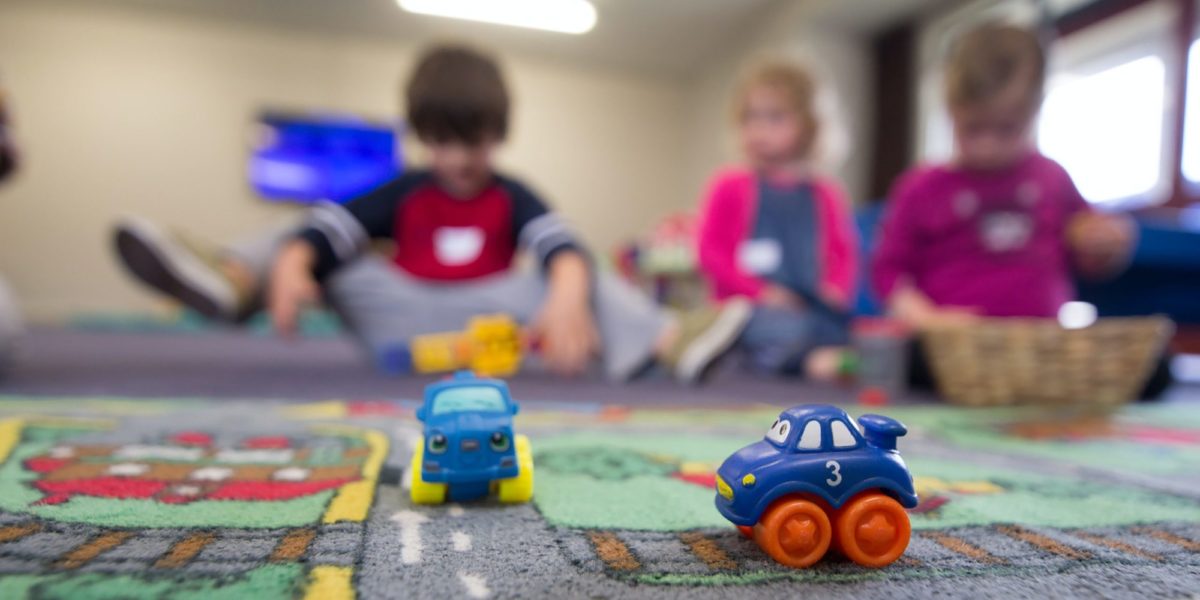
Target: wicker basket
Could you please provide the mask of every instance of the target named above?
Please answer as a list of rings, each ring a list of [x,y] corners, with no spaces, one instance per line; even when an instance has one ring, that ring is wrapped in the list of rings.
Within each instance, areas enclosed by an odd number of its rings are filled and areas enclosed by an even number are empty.
[[[928,331],[922,334],[925,351],[942,395],[952,403],[973,406],[990,406],[1024,404],[1092,405],[1113,406],[1136,399],[1175,328],[1166,317],[1101,318],[1089,328],[1067,330],[1051,319],[987,319],[979,324]]]

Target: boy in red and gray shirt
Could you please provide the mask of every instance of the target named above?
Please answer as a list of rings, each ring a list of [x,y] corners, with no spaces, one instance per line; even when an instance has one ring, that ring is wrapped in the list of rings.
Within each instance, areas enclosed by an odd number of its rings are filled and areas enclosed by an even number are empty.
[[[329,203],[316,207],[301,226],[293,224],[216,253],[198,251],[144,220],[128,220],[118,227],[115,244],[124,263],[140,280],[214,319],[237,321],[257,308],[254,299],[263,297],[277,330],[291,332],[301,308],[324,297],[377,361],[385,359],[420,334],[461,329],[473,315],[507,312],[540,341],[540,355],[551,370],[566,375],[579,375],[598,354],[610,379],[626,380],[656,362],[671,368],[680,380],[696,381],[731,347],[749,316],[748,306],[738,302],[681,319],[665,312],[623,282],[594,270],[581,243],[558,215],[521,182],[494,171],[493,154],[508,132],[509,95],[499,68],[489,57],[465,47],[436,47],[423,56],[406,88],[408,123],[428,152],[429,168],[411,171],[344,205]],[[539,265],[538,273],[522,273],[512,268],[518,249],[530,250]],[[367,253],[370,240],[393,240],[395,248],[390,261]]]

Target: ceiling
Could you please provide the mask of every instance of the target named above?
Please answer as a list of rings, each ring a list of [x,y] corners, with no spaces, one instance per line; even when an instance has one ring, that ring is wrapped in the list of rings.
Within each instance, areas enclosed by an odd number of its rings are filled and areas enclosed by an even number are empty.
[[[593,0],[600,17],[594,30],[585,35],[573,36],[415,15],[401,11],[393,0],[103,0],[110,3],[150,10],[180,12],[207,18],[215,18],[309,30],[384,36],[420,43],[435,39],[477,40],[498,49],[563,60],[635,70],[667,76],[687,76],[697,72],[728,49],[739,44],[780,11],[799,9],[808,16],[855,33],[871,32],[945,0]]]

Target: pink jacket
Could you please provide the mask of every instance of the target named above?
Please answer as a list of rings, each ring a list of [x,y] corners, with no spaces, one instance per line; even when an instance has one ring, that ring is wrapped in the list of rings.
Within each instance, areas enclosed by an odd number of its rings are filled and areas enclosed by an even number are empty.
[[[751,235],[756,216],[757,198],[757,175],[746,168],[730,168],[719,171],[710,183],[700,218],[698,238],[698,257],[701,270],[710,282],[715,299],[720,300],[739,295],[757,299],[766,285],[765,281],[742,270],[738,265],[737,256],[740,245]],[[849,204],[839,185],[830,179],[819,177],[812,180],[818,223],[818,247],[820,291],[826,302],[836,308],[848,308],[854,296],[858,264],[858,239]]]

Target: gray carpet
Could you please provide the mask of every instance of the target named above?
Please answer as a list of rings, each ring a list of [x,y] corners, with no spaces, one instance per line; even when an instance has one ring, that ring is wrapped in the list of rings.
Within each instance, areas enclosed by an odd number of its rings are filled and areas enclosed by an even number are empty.
[[[711,508],[711,488],[692,488],[662,473],[613,480],[608,469],[712,460],[757,436],[771,416],[769,407],[731,411],[636,411],[605,416],[594,405],[717,406],[847,401],[853,392],[723,372],[709,386],[685,389],[659,377],[619,387],[595,380],[567,383],[547,376],[521,375],[512,384],[524,406],[522,431],[534,437],[541,482],[533,505],[502,508],[489,502],[467,506],[414,507],[401,487],[380,485],[365,522],[322,523],[320,513],[258,528],[241,521],[255,506],[219,513],[228,523],[204,517],[204,507],[102,511],[73,524],[55,511],[89,510],[88,498],[40,508],[13,498],[30,492],[24,478],[0,478],[0,572],[0,597],[164,597],[182,593],[296,597],[322,572],[344,572],[359,597],[740,598],[748,595],[877,598],[1194,597],[1200,581],[1200,504],[1196,504],[1195,453],[1185,442],[1199,423],[1194,406],[1132,408],[1121,423],[1139,437],[1157,431],[1167,445],[1115,440],[1110,461],[1032,452],[1045,442],[1022,440],[998,452],[993,428],[975,423],[974,435],[954,436],[967,417],[991,422],[984,411],[893,407],[914,429],[902,450],[928,485],[994,485],[995,492],[946,491],[943,506],[913,518],[925,520],[906,557],[892,568],[871,572],[832,558],[809,570],[793,571],[776,565],[723,522],[647,528],[625,524],[626,516],[652,510],[658,519],[686,513],[696,493]],[[25,339],[16,368],[0,386],[0,417],[26,418],[31,414],[84,419],[80,424],[50,419],[24,441],[52,451],[55,443],[133,444],[160,443],[180,431],[212,433],[218,446],[231,448],[258,436],[286,436],[297,445],[335,449],[346,440],[319,428],[326,416],[304,416],[285,401],[416,398],[429,378],[390,377],[376,373],[346,340],[308,339],[292,343],[230,331],[181,334],[92,332],[36,329]],[[407,464],[409,445],[418,430],[409,412],[351,413],[347,424],[375,429],[390,437],[387,472]],[[619,488],[627,505],[603,510],[612,523],[597,526],[591,513],[572,512],[578,500]],[[56,401],[45,396],[106,396],[148,399],[134,403]],[[1184,471],[1129,473],[1129,463],[1182,466]],[[1200,397],[1195,386],[1176,386],[1168,402],[1191,402]],[[152,398],[205,398],[220,402],[160,403]],[[605,467],[601,478],[582,476],[595,458]],[[293,514],[275,508],[256,513],[273,519]]]
[[[419,398],[424,385],[434,378],[391,376],[377,372],[349,340],[328,338],[287,341],[236,331],[215,331],[179,334],[165,333],[126,333],[34,328],[24,340],[14,370],[0,384],[0,394],[67,395],[233,399],[264,398],[295,400]],[[519,387],[522,400],[634,405],[727,405],[733,402],[803,403],[847,401],[851,391],[752,377],[728,368],[703,388],[681,387],[663,377],[653,375],[629,385],[614,385],[594,377],[570,383],[568,389],[562,380],[543,374],[521,374]]]

